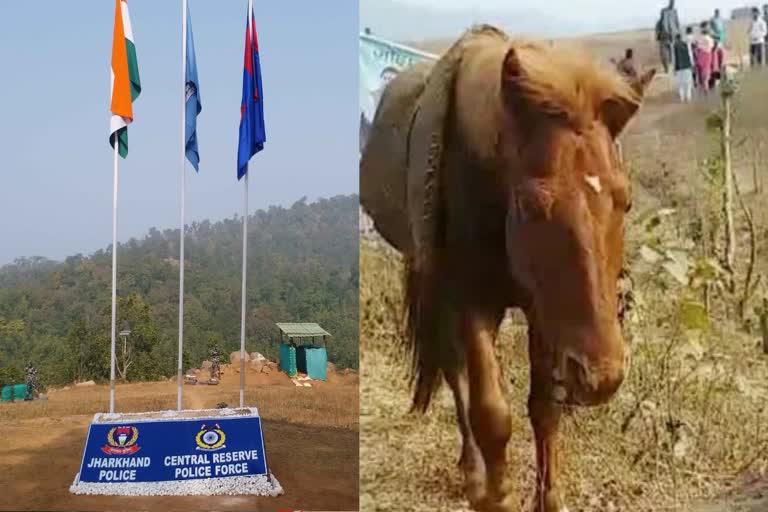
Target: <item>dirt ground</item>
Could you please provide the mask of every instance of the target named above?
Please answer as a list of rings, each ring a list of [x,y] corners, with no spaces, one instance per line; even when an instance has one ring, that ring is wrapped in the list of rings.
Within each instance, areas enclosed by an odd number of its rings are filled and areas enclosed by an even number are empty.
[[[694,507],[690,512],[765,512],[768,508],[768,482],[764,482],[756,481],[749,484],[742,485],[732,492],[718,501],[702,504]]]
[[[214,510],[229,511],[242,510],[272,512],[281,509],[296,509],[349,511],[358,509],[358,389],[356,375],[336,375],[328,382],[309,388],[297,388],[286,375],[274,372],[269,376],[248,373],[246,388],[246,405],[257,406],[263,420],[263,429],[270,468],[285,489],[285,494],[276,498],[244,496],[188,497],[135,497],[81,496],[70,494],[68,489],[79,469],[88,426],[94,413],[108,410],[109,388],[102,385],[51,391],[47,401],[13,403],[0,405],[0,506],[0,510],[40,510],[125,511],[144,510],[181,511]],[[176,408],[176,382],[157,382],[119,385],[116,390],[116,411],[166,410]],[[222,401],[234,406],[238,404],[239,374],[225,366],[225,373],[220,386],[184,386],[184,408],[212,408]]]

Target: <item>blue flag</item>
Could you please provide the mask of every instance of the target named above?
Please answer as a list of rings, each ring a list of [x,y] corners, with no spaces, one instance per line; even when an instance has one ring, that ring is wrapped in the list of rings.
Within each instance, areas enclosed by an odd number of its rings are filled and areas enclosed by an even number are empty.
[[[187,8],[187,17],[186,21],[187,27],[186,44],[187,48],[186,59],[185,88],[185,95],[186,99],[185,108],[185,149],[186,157],[197,172],[199,169],[199,157],[197,136],[196,132],[197,122],[197,117],[202,109],[197,71],[195,52],[190,13]]]
[[[263,95],[259,56],[258,41],[252,7],[249,3],[249,10],[246,30],[245,51],[241,108],[241,120],[239,130],[238,159],[238,181],[246,174],[248,167],[248,162],[252,156],[263,149],[266,138],[264,122]]]

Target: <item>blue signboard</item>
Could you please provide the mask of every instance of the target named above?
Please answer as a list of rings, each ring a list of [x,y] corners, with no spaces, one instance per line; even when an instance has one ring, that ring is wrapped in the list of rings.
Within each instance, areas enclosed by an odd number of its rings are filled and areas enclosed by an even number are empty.
[[[112,423],[94,423],[90,425],[79,476],[80,482],[95,482],[108,483],[174,481],[268,474],[262,433],[260,416],[243,416],[222,418],[181,418],[170,421],[124,420]]]

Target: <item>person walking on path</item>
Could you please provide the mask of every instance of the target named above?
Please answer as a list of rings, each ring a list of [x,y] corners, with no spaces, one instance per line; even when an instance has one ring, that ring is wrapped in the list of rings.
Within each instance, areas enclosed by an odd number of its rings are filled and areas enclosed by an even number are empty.
[[[726,43],[727,34],[726,31],[726,21],[722,17],[719,9],[715,9],[713,18],[710,21],[710,28],[712,32],[712,36],[715,41],[719,46],[724,47]]]
[[[665,73],[669,73],[672,62],[672,48],[676,35],[681,33],[678,15],[675,6],[675,0],[669,0],[668,6],[662,9],[656,27],[656,39],[659,45],[659,50],[662,63]]]
[[[697,39],[695,51],[695,59],[696,73],[698,81],[697,84],[704,95],[709,91],[709,84],[712,71],[712,58],[715,44],[713,39],[710,35],[706,21],[701,24],[701,33]]]
[[[716,40],[712,55],[712,61],[711,74],[709,84],[709,89],[713,91],[723,77],[726,59],[726,58],[724,45]]]
[[[685,30],[685,35],[683,36],[683,40],[687,45],[690,51],[692,66],[693,81],[694,87],[698,82],[696,71],[695,58],[696,38],[694,34],[694,26],[687,26]]]
[[[768,4],[764,4],[763,7],[762,16],[763,20],[766,24],[766,31],[765,44],[763,48],[763,63],[766,64],[766,60],[768,60]]]
[[[680,34],[678,34],[673,45],[673,56],[675,75],[679,97],[681,102],[686,103],[691,101],[693,97],[693,85],[694,87],[693,74],[694,60],[691,45],[684,40]]]
[[[764,64],[766,37],[768,37],[768,28],[766,25],[766,21],[761,14],[759,8],[753,8],[753,18],[749,29],[750,49],[750,63],[751,67],[756,67]]]

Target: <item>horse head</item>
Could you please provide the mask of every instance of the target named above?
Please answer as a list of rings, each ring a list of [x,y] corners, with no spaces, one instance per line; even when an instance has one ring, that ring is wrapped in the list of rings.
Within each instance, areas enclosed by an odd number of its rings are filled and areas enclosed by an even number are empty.
[[[632,83],[603,68],[591,58],[563,50],[556,51],[536,45],[511,46],[504,57],[499,80],[503,115],[495,152],[501,169],[515,169],[503,174],[508,206],[505,232],[509,271],[529,296],[527,312],[541,357],[549,358],[549,393],[557,401],[588,406],[605,402],[615,393],[627,373],[630,353],[623,339],[617,313],[617,283],[623,264],[624,218],[631,205],[629,180],[618,158],[615,141],[637,110],[645,90],[656,71],[650,71]]]

